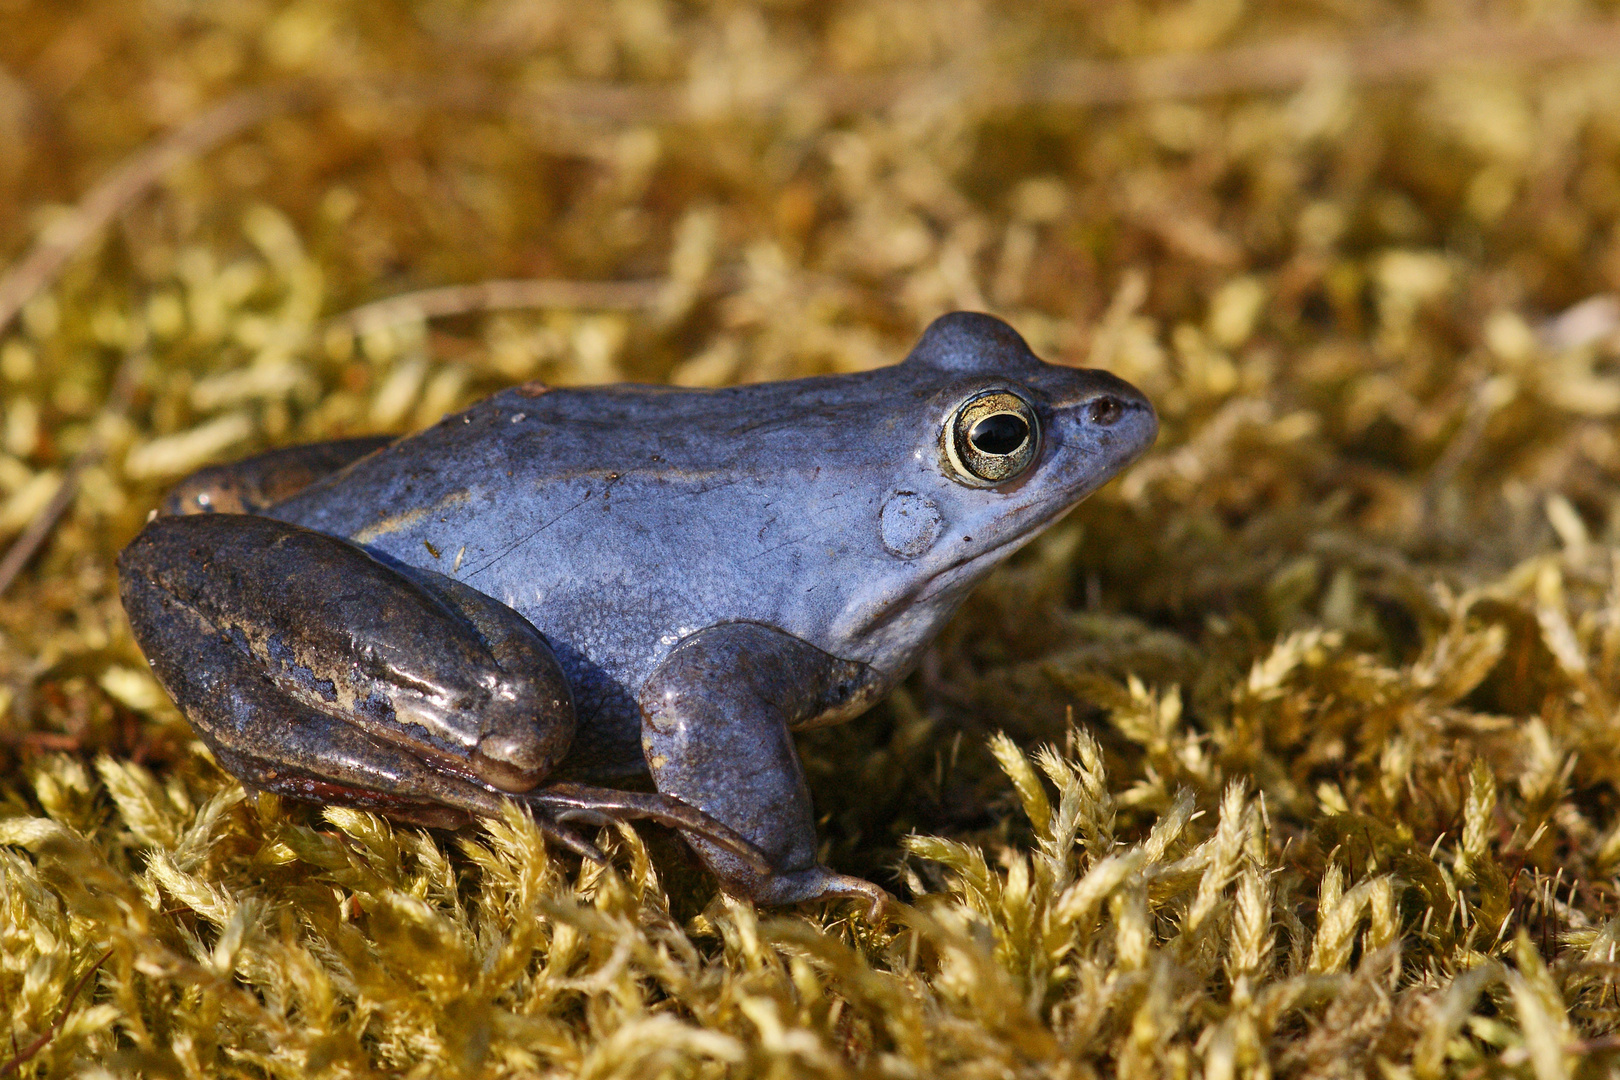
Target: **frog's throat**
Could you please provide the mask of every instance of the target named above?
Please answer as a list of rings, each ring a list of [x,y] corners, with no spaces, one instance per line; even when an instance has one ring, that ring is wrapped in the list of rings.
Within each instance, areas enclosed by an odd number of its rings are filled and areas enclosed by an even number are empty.
[[[849,610],[866,612],[857,620],[842,624],[835,636],[844,640],[863,640],[890,636],[883,631],[893,629],[892,624],[916,620],[918,624],[900,633],[900,639],[924,641],[938,624],[946,620],[976,584],[999,563],[1039,535],[1047,525],[1078,504],[1078,500],[1054,509],[1036,501],[1012,511],[1004,522],[1004,535],[990,546],[949,559],[936,567],[925,567],[911,585],[897,590],[874,605],[856,602]]]

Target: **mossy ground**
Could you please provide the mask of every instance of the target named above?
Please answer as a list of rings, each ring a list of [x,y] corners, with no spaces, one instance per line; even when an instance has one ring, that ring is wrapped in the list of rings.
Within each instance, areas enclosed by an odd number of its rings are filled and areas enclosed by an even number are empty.
[[[1613,291],[1620,287],[1620,64],[1550,61],[1533,35],[1566,23],[1613,35],[1610,5],[1167,2],[617,3],[0,0],[0,253],[12,266],[80,221],[66,210],[120,163],[234,93],[268,115],[156,173],[0,331],[0,534],[16,536],[88,446],[72,503],[0,608],[0,1058],[22,1076],[1339,1076],[1600,1076],[1620,1057],[1620,386]],[[1147,390],[1165,421],[1158,449],[986,583],[900,691],[864,719],[803,740],[831,864],[889,885],[912,906],[884,927],[849,909],[758,911],[725,902],[664,833],[610,833],[611,868],[556,856],[520,815],[457,838],[248,795],[212,766],[146,672],[117,605],[111,563],[170,481],[197,464],[292,441],[415,427],[513,380],[726,382],[858,369],[897,358],[929,317],[959,306],[1004,314],[1050,359],[1110,367]],[[1382,82],[1375,47],[1270,85],[1260,64],[1218,50],[1276,41],[1413,40],[1484,23],[1508,35],[1481,66],[1442,51]],[[539,310],[337,318],[360,304],[416,289],[492,279],[645,283]],[[1208,57],[1230,93],[1181,99],[1133,82],[1093,106],[1052,65],[1172,53]]]

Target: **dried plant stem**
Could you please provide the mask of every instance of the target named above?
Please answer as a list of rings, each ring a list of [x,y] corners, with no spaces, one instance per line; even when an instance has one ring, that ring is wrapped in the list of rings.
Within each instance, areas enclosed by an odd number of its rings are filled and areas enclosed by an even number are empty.
[[[471,284],[430,288],[365,304],[333,319],[332,326],[360,332],[420,320],[489,311],[549,308],[636,310],[654,306],[668,285],[662,278],[613,282],[586,282],[563,280],[519,280],[494,280]]]
[[[115,375],[111,393],[99,419],[97,431],[73,459],[55,493],[0,558],[0,596],[5,592],[49,536],[77,493],[79,479],[85,470],[100,461],[105,449],[100,431],[109,420],[122,416],[128,410],[145,356],[144,351],[132,350],[125,357]]]
[[[75,461],[63,478],[52,497],[21,532],[0,561],[0,595],[6,590],[48,536],[76,493],[78,476],[82,470],[79,462]]]
[[[1203,53],[1153,57],[1121,62],[1084,62],[1048,70],[1008,93],[1020,102],[1089,106],[1291,90],[1323,74],[1359,84],[1379,84],[1425,77],[1450,68],[1485,65],[1529,66],[1544,63],[1613,59],[1620,54],[1620,23],[1606,22],[1551,26],[1466,26],[1341,42],[1303,38]]]
[[[109,948],[80,977],[70,989],[58,1016],[49,1028],[29,1043],[17,1049],[13,1057],[0,1065],[0,1077],[13,1074],[42,1050],[62,1027],[77,997],[94,974],[111,955],[113,950]]]
[[[942,71],[895,72],[881,75],[820,77],[757,99],[731,102],[730,112],[772,112],[791,99],[810,99],[837,113],[882,108],[931,84],[973,88],[966,96],[978,107],[1002,108],[1040,104],[1090,107],[1235,94],[1289,91],[1323,75],[1358,84],[1379,84],[1424,78],[1452,68],[1485,65],[1525,67],[1548,63],[1612,59],[1620,54],[1620,22],[1581,22],[1557,26],[1471,25],[1374,36],[1348,41],[1300,38],[1214,51],[1144,57],[1118,61],[1083,61],[1037,68],[1025,78],[976,84],[973,78]],[[684,87],[565,83],[535,91],[529,97],[538,112],[621,122],[675,122],[711,115],[688,101]]]
[[[0,333],[6,329],[26,305],[55,281],[72,257],[175,167],[198,156],[265,119],[308,105],[323,89],[312,82],[249,91],[229,98],[167,135],[143,147],[93,187],[67,216],[47,229],[25,256],[0,276]],[[494,282],[466,288],[474,293],[462,299],[452,290],[432,290],[419,297],[429,315],[453,314],[458,301],[470,305],[465,309],[548,306],[645,307],[639,282],[581,285],[568,282]],[[643,107],[652,99],[643,88],[579,86],[566,93],[563,88],[546,93],[546,104],[555,111],[620,118],[626,102],[640,102]],[[458,86],[425,88],[408,86],[372,88],[386,93],[399,92],[451,107],[488,108],[487,88]],[[395,308],[389,308],[378,316],[393,317]],[[478,291],[483,289],[484,303],[478,301]]]
[[[174,167],[197,156],[268,117],[295,107],[305,95],[299,87],[284,87],[273,91],[257,90],[235,95],[137,152],[94,186],[65,218],[47,228],[24,257],[0,277],[0,332],[4,331],[25,305],[55,281],[69,260],[118,215],[128,208]]]

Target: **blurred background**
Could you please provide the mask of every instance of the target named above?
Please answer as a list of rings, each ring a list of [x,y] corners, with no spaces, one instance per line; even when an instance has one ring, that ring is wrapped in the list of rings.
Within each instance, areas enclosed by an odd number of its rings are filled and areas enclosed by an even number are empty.
[[[806,754],[834,864],[899,889],[938,886],[923,867],[901,872],[901,836],[914,829],[1001,843],[1028,840],[985,739],[1002,728],[1024,744],[1063,739],[1070,716],[1093,724],[1114,774],[1123,830],[1144,828],[1182,786],[1211,808],[1234,777],[1265,793],[1276,827],[1267,848],[1312,897],[1347,839],[1324,821],[1398,822],[1403,832],[1364,841],[1352,873],[1449,856],[1484,761],[1504,802],[1474,813],[1476,846],[1516,860],[1490,904],[1532,928],[1548,961],[1614,910],[1620,630],[1612,558],[1620,516],[1620,10],[1583,1],[1211,0],[764,2],[0,0],[0,543],[21,545],[0,569],[0,815],[49,814],[95,754],[196,773],[189,733],[146,672],[118,608],[112,562],[170,483],[200,465],[303,440],[414,429],[512,382],[666,381],[701,387],[891,364],[936,314],[967,307],[1007,317],[1048,360],[1111,369],[1149,392],[1165,424],[1158,449],[989,583],[898,695],[856,726],[810,737]],[[1411,947],[1449,971],[1458,943]],[[1601,990],[1580,1022],[1607,1031]]]

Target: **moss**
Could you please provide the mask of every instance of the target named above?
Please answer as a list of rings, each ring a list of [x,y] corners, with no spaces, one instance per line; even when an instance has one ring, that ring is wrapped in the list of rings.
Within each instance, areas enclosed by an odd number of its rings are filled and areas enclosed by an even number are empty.
[[[1612,35],[1603,7],[1566,5],[1575,33],[1518,23],[1508,5],[1477,9],[1495,37],[1439,57],[1414,75],[1384,43],[1275,91],[1256,56],[1221,49],[1384,34],[1382,9],[1351,4],[65,4],[0,0],[0,300],[65,235],[63,208],[173,129],[182,149],[0,327],[0,534],[14,538],[46,505],[66,474],[74,496],[27,571],[0,596],[0,1014],[21,1076],[1597,1076],[1615,1065],[1615,944],[1620,941],[1620,72],[1612,63],[1541,63]],[[803,742],[829,860],[880,881],[909,902],[891,925],[840,907],[774,912],[729,903],[664,833],[605,830],[606,868],[551,852],[516,814],[456,837],[249,795],[211,764],[146,671],[116,602],[111,562],[170,482],[197,465],[257,449],[336,435],[412,429],[512,381],[644,378],[694,386],[864,368],[896,358],[931,316],[956,306],[992,309],[1019,325],[1043,356],[1109,368],[1142,386],[1161,407],[1159,448],[985,584],[925,658],[917,674],[871,715]],[[500,289],[360,308],[414,289],[535,278],[548,306],[489,311]],[[1053,65],[1174,53],[1205,81]],[[219,101],[246,111],[217,139],[183,125]],[[1413,40],[1458,32],[1412,15]],[[1495,66],[1448,67],[1459,50]]]

